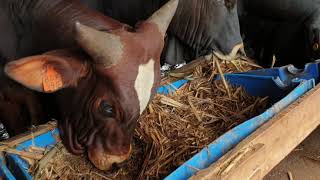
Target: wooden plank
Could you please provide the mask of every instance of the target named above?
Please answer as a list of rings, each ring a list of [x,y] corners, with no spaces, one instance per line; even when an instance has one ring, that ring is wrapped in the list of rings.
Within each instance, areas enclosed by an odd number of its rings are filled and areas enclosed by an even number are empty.
[[[247,180],[262,179],[274,167],[282,160],[314,130],[320,125],[320,84],[312,90],[261,127],[255,132],[240,143],[232,150],[215,163],[208,168],[198,172],[196,175],[190,178],[196,180],[202,179],[203,180],[208,179]]]
[[[186,75],[189,74],[193,73],[193,71],[194,71],[196,67],[200,66],[205,67],[203,66],[207,66],[208,62],[210,62],[210,60],[208,60],[203,57],[200,57],[198,58],[194,60],[193,60],[180,68],[170,71],[170,73],[182,73]]]

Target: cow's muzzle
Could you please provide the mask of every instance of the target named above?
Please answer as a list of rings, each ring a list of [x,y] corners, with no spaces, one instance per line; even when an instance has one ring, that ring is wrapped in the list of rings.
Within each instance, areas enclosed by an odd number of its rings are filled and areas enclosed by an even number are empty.
[[[89,159],[93,165],[97,168],[101,170],[110,170],[111,168],[114,164],[118,164],[123,162],[129,158],[132,150],[131,144],[127,152],[123,152],[115,155],[101,151],[98,149],[96,149],[88,150],[88,155]]]
[[[244,48],[244,44],[242,43],[238,43],[240,44],[235,45],[230,53],[226,55],[216,51],[213,51],[213,54],[217,57],[222,60],[230,61],[235,59],[236,58],[238,53],[241,52],[243,54],[245,54]],[[212,54],[211,54],[209,55],[207,55],[209,56],[205,58],[207,58],[212,56]]]

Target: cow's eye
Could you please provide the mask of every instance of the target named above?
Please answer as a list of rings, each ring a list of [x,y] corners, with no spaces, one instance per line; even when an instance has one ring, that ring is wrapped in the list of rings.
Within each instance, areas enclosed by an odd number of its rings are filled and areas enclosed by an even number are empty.
[[[110,104],[105,101],[102,101],[100,104],[100,109],[102,113],[105,117],[112,117],[113,115],[113,108]]]

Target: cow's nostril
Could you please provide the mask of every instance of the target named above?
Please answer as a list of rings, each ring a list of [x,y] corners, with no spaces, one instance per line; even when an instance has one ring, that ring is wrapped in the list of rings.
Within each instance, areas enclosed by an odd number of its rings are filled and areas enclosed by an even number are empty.
[[[112,166],[112,170],[117,169],[115,170],[122,168],[124,168],[126,166],[127,162],[128,161],[123,161],[125,162],[117,163],[113,163]]]
[[[313,48],[314,51],[317,51],[319,48],[319,44],[318,43],[314,43]]]
[[[118,169],[116,163],[113,163],[111,167],[111,171],[117,170]]]
[[[111,172],[113,172],[118,170],[122,167],[118,167],[120,166],[116,163],[113,163],[111,167]]]

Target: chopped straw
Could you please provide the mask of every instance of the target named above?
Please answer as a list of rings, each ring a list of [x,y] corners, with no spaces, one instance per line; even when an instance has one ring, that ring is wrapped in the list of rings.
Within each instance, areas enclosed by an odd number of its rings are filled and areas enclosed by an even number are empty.
[[[242,57],[240,57],[236,60],[231,61],[201,61],[201,65],[193,67],[192,77],[193,81],[167,96],[160,95],[156,95],[152,102],[140,118],[136,127],[134,137],[133,153],[127,163],[121,168],[115,168],[111,171],[107,172],[99,171],[90,164],[86,157],[75,156],[70,154],[63,148],[57,151],[55,156],[42,171],[40,178],[43,179],[156,179],[162,179],[173,171],[179,166],[208,145],[224,133],[241,123],[261,113],[268,105],[268,97],[253,97],[247,94],[242,87],[234,87],[228,84],[225,78],[221,78],[223,81],[214,81],[216,76],[223,73],[246,71],[259,68],[258,66]],[[175,80],[166,78],[166,83]],[[190,167],[193,171],[198,169]],[[190,76],[189,72],[185,76]],[[179,73],[179,78],[183,75]]]

